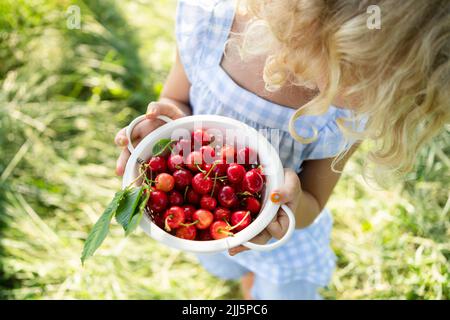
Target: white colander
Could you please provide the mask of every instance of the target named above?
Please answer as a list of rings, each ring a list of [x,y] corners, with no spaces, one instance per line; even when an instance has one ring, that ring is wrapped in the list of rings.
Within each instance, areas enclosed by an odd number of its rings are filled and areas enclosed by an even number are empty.
[[[295,218],[293,212],[285,205],[280,205],[286,213],[289,219],[289,225],[288,230],[282,238],[274,242],[262,245],[248,241],[264,230],[273,219],[280,208],[279,204],[276,204],[269,200],[271,191],[283,186],[284,182],[284,170],[278,154],[274,148],[261,133],[241,122],[227,117],[211,115],[196,115],[173,120],[164,116],[157,117],[167,123],[149,134],[134,148],[131,142],[131,132],[138,123],[146,119],[144,115],[133,120],[127,128],[126,133],[129,143],[128,148],[131,154],[125,169],[122,186],[124,188],[134,181],[139,174],[139,167],[142,160],[148,160],[152,155],[152,146],[162,138],[171,138],[174,131],[178,129],[185,129],[192,131],[197,127],[218,129],[224,132],[231,129],[238,130],[240,136],[246,137],[246,145],[257,152],[259,156],[259,162],[263,166],[266,177],[266,184],[262,198],[262,208],[256,219],[247,227],[233,236],[218,240],[200,241],[186,240],[173,236],[160,228],[145,214],[139,226],[152,238],[168,246],[188,252],[201,253],[210,253],[223,251],[237,246],[242,245],[254,250],[263,251],[273,250],[286,242],[291,236],[295,228]]]

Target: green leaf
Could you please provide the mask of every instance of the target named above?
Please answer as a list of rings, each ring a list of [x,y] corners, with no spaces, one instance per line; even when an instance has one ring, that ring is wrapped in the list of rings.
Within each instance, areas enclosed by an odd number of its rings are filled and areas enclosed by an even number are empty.
[[[94,253],[102,243],[106,237],[108,233],[111,220],[125,195],[129,192],[129,188],[116,192],[115,196],[91,230],[84,244],[83,253],[82,251],[81,259],[83,266],[85,260],[94,254]]]
[[[144,197],[141,200],[138,207],[137,207],[135,212],[134,213],[126,231],[125,230],[125,235],[127,236],[133,232],[139,224],[143,216],[145,209],[147,203],[150,196],[150,194],[146,193]]]
[[[163,153],[167,150],[172,143],[173,142],[171,139],[167,139],[165,138],[160,140],[153,146],[152,151],[152,155],[155,156],[161,155]]]
[[[120,205],[117,209],[115,217],[117,222],[121,225],[125,231],[126,231],[134,213],[140,201],[141,196],[143,192],[143,187],[135,187],[129,190],[132,190],[126,194]]]

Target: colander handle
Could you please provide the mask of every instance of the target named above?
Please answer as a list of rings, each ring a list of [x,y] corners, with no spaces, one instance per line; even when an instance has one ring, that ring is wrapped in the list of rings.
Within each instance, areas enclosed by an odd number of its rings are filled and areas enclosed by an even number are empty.
[[[287,215],[289,219],[289,224],[288,229],[284,236],[280,239],[275,242],[268,244],[260,245],[262,244],[257,244],[250,242],[243,243],[244,246],[250,249],[260,251],[269,251],[277,248],[284,244],[292,235],[295,229],[295,218],[294,214],[290,208],[286,205],[282,205],[281,207]]]
[[[126,136],[128,140],[128,144],[127,147],[131,154],[134,150],[134,147],[132,143],[131,134],[136,125],[146,119],[146,115],[141,115],[133,120],[127,127],[126,130]],[[172,119],[168,117],[163,115],[158,115],[157,118],[167,123],[173,121]]]

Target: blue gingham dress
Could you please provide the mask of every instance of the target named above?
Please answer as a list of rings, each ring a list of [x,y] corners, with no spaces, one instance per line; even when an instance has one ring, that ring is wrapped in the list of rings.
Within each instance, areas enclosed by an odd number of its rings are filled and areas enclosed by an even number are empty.
[[[270,102],[244,89],[235,83],[220,66],[224,50],[225,43],[228,38],[234,16],[235,7],[232,1],[222,0],[180,0],[177,7],[176,24],[176,38],[181,61],[191,85],[190,92],[190,103],[194,114],[212,114],[230,117],[243,122],[257,129],[279,129],[279,151],[284,167],[289,167],[300,173],[303,160],[322,159],[336,156],[342,147],[348,147],[336,123],[336,118],[349,116],[349,111],[331,106],[326,114],[319,116],[304,116],[296,122],[297,133],[308,138],[312,133],[312,125],[318,130],[318,138],[313,143],[303,144],[294,140],[289,133],[288,128],[289,120],[294,113],[293,109]],[[284,246],[269,252],[246,251],[232,257],[225,253],[232,260],[258,275],[275,283],[285,283],[297,280],[309,281],[323,287],[328,284],[335,265],[335,256],[330,246],[330,236],[332,225],[332,218],[328,210],[324,209],[311,226],[295,231],[292,237]]]

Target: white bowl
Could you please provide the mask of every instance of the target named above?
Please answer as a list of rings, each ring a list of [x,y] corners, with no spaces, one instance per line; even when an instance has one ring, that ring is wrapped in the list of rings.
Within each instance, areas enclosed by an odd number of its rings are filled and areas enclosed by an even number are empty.
[[[284,170],[278,154],[273,147],[261,133],[241,122],[227,117],[211,115],[196,115],[173,120],[164,116],[158,117],[167,123],[149,134],[134,148],[131,143],[131,132],[138,123],[144,120],[146,116],[140,116],[131,122],[126,131],[129,143],[128,147],[131,153],[125,169],[122,186],[124,188],[130,184],[139,174],[139,162],[149,159],[152,155],[152,147],[159,140],[163,138],[171,138],[173,133],[178,129],[186,129],[190,131],[200,127],[207,129],[211,128],[220,130],[224,132],[230,129],[239,131],[239,137],[248,140],[244,143],[259,154],[259,162],[263,166],[266,177],[266,182],[261,211],[255,220],[247,227],[233,236],[218,240],[202,241],[185,240],[174,236],[161,229],[145,214],[139,226],[152,238],[168,246],[189,252],[200,253],[210,253],[223,251],[237,246],[242,245],[254,250],[265,251],[272,250],[284,244],[291,236],[295,228],[295,218],[291,210],[285,205],[281,206],[290,219],[288,230],[282,238],[269,244],[261,245],[249,242],[248,241],[263,231],[272,220],[280,209],[280,205],[268,200],[272,191],[284,185]]]

